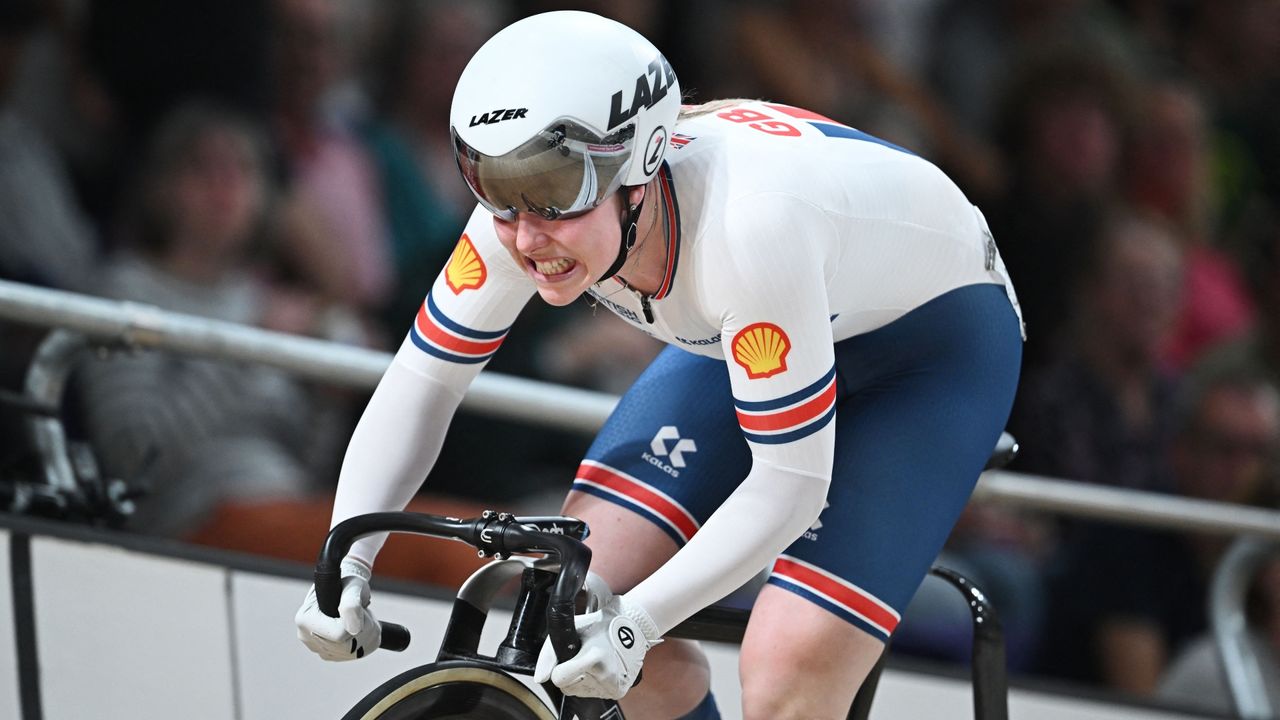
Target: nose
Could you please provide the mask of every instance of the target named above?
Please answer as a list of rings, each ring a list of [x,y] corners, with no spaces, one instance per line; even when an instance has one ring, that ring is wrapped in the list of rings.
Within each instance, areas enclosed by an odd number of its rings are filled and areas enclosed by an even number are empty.
[[[516,228],[515,245],[520,254],[531,255],[552,242],[552,237],[549,231],[551,222],[542,218],[534,213],[522,212],[517,214],[515,222]]]

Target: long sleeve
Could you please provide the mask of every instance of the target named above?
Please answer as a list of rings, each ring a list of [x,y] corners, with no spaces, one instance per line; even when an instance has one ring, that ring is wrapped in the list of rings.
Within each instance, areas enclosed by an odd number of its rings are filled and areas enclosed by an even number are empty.
[[[332,519],[333,524],[362,513],[402,509],[417,492],[439,455],[450,422],[468,387],[502,343],[512,323],[533,292],[532,285],[497,241],[488,212],[476,209],[451,258],[434,283],[404,341],[371,398],[351,438],[342,466]],[[354,544],[349,554],[371,565],[386,536],[382,534],[361,539]]]

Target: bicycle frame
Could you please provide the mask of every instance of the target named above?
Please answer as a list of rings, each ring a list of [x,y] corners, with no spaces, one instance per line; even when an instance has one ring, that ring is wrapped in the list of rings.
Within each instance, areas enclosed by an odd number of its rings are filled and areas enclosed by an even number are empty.
[[[477,570],[458,591],[436,662],[456,660],[531,676],[544,638],[550,636],[559,658],[571,657],[579,641],[573,625],[574,600],[585,579],[591,552],[581,541],[588,533],[585,523],[568,517],[520,518],[487,510],[480,518],[468,520],[405,512],[373,513],[352,518],[334,527],[326,541],[316,565],[316,588],[321,610],[335,618],[342,585],[338,565],[356,538],[378,532],[405,532],[458,540],[476,546],[481,556],[493,556],[498,560]],[[970,609],[975,633],[971,668],[974,691],[975,720],[1008,720],[1004,638],[999,619],[984,593],[965,577],[936,565],[930,572],[961,592]],[[740,643],[750,616],[749,610],[712,606],[697,613],[671,631],[668,636],[695,640]],[[500,591],[519,576],[520,586],[507,634],[492,657],[481,654],[478,648],[485,621]],[[599,718],[616,717],[613,702],[567,697],[548,682],[543,687],[563,717]],[[889,649],[885,652],[860,689],[848,715],[850,720],[866,720]],[[402,650],[408,643],[408,631],[397,625],[383,622],[384,646]],[[529,552],[545,554],[543,559],[510,556]],[[560,637],[552,633],[558,621]]]
[[[549,638],[558,659],[565,660],[577,653],[581,642],[574,624],[575,600],[584,583],[592,551],[582,542],[589,531],[585,523],[569,517],[518,517],[486,510],[479,518],[468,520],[408,512],[371,513],[347,519],[330,530],[314,568],[318,607],[329,617],[337,617],[341,590],[340,562],[357,538],[378,532],[404,532],[458,540],[476,547],[481,557],[491,556],[499,561],[477,571],[460,589],[438,660],[463,660],[500,670],[533,674],[543,637]],[[479,654],[478,645],[485,619],[498,590],[514,577],[514,570],[522,574],[521,591],[508,635],[493,658]],[[566,696],[548,682],[543,687],[563,718],[595,720],[621,716],[615,702]],[[409,631],[396,623],[381,622],[384,648],[402,650],[409,644]],[[547,559],[511,558],[513,554],[539,553]]]

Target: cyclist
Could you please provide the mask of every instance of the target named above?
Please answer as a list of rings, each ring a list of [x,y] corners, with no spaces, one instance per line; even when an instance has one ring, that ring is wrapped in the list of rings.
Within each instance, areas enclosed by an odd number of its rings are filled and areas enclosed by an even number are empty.
[[[432,466],[452,413],[531,295],[564,306],[583,295],[669,345],[625,395],[579,468],[563,512],[589,521],[594,570],[617,593],[601,610],[579,618],[583,649],[559,666],[545,651],[537,673],[571,694],[617,698],[627,693],[644,661],[645,679],[621,704],[628,718],[718,717],[700,650],[680,640],[657,644],[664,632],[770,567],[740,650],[745,718],[842,718],[964,505],[1011,409],[1021,355],[1021,320],[1012,286],[982,215],[939,169],[910,152],[803,109],[742,99],[682,108],[678,78],[657,49],[633,30],[595,15],[565,11],[531,16],[498,32],[475,54],[458,81],[450,118],[457,164],[479,203],[353,434],[342,469],[333,520],[404,506]],[[342,621],[320,615],[310,596],[298,613],[299,636],[314,650],[333,660],[359,656],[376,647],[379,631],[367,608],[369,572],[381,539],[366,539],[355,544],[345,562]]]

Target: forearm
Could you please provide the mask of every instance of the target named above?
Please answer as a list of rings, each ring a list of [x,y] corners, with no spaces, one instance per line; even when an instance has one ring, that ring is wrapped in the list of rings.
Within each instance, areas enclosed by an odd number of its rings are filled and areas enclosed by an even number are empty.
[[[342,464],[331,524],[362,513],[403,509],[418,490],[437,458],[450,420],[462,397],[460,393],[441,383],[393,362],[374,393],[353,434]],[[356,540],[349,554],[371,565],[387,535],[381,534]]]
[[[644,608],[662,635],[699,610],[719,600],[751,579],[815,522],[824,505],[829,479],[772,467],[757,460],[752,472],[675,556],[625,596],[626,600]]]

